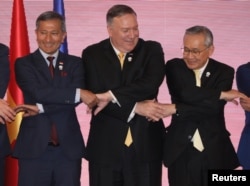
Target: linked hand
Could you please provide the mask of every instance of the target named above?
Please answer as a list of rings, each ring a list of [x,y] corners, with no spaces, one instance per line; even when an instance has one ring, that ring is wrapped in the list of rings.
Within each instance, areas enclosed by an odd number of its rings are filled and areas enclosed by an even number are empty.
[[[81,89],[80,92],[80,97],[82,102],[86,104],[89,108],[90,109],[91,109],[97,105],[98,101],[97,96],[93,93],[90,91]]]
[[[161,107],[154,99],[152,100],[147,100],[139,102],[136,104],[135,113],[142,116],[146,117],[149,121],[159,121],[163,116],[163,112]]]
[[[39,110],[37,106],[35,105],[21,104],[23,105],[18,105],[18,106],[14,108],[14,110],[16,113],[16,114],[20,112],[23,112],[23,117],[35,116],[35,115],[39,114]]]
[[[109,92],[104,92],[106,93],[96,94],[96,95],[99,101],[97,105],[97,107],[94,112],[94,115],[97,115],[100,111],[104,109],[112,99],[112,97]]]
[[[246,97],[248,98],[240,98],[240,104],[242,108],[246,111],[250,112],[250,97]]]
[[[14,111],[5,100],[1,99],[0,100],[0,123],[5,124],[7,122],[13,122],[15,119],[16,113]]]
[[[176,113],[176,108],[175,104],[166,104],[157,102],[154,100],[144,100],[146,101],[138,102],[135,109],[135,113],[145,117],[150,121],[158,121],[163,118],[171,116],[171,115]]]
[[[228,101],[234,103],[236,105],[238,105],[238,101],[235,99],[242,98],[246,99],[247,97],[246,95],[236,90],[232,89],[233,90],[226,91],[222,91],[220,97],[220,99],[225,99],[223,100]]]

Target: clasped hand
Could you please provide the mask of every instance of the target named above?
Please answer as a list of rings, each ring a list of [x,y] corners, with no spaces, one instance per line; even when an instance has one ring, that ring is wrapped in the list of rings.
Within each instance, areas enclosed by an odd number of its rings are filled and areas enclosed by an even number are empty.
[[[10,123],[14,121],[17,114],[21,112],[24,112],[23,116],[26,117],[35,115],[39,113],[39,110],[37,106],[35,105],[28,105],[24,104],[16,106],[14,109],[10,107],[10,105],[5,101],[1,99],[0,100],[0,123],[5,124],[7,122],[9,122]]]
[[[16,113],[16,114],[20,112],[23,112],[23,117],[34,116],[38,114],[39,114],[39,108],[35,105],[21,104],[23,105],[19,105],[14,108],[14,110]]]
[[[142,116],[146,117],[147,120],[155,122],[156,121],[158,121],[163,118],[170,116],[176,112],[175,105],[173,104],[166,104],[160,103],[156,101],[154,99],[152,100],[147,100],[140,102],[139,102],[136,104],[135,113]]]
[[[10,107],[8,103],[2,99],[0,99],[0,122],[1,124],[5,124],[7,122],[13,122],[15,119],[16,114],[14,110]]]

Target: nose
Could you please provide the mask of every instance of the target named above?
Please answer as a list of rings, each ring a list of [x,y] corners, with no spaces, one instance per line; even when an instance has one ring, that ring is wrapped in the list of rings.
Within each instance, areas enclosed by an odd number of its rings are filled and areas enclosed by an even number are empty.
[[[132,29],[130,29],[128,33],[129,34],[129,38],[133,39],[134,38],[138,37],[139,33],[138,30]]]
[[[49,34],[46,34],[45,39],[46,41],[50,41],[51,39],[51,34],[47,33]]]
[[[184,55],[185,58],[190,59],[194,58],[195,56],[192,51],[188,51],[190,52],[186,52]]]
[[[189,51],[188,54],[188,56],[192,56],[193,58],[194,54],[192,51]]]
[[[129,32],[129,36],[130,38],[134,38],[135,34],[133,30],[130,30]]]

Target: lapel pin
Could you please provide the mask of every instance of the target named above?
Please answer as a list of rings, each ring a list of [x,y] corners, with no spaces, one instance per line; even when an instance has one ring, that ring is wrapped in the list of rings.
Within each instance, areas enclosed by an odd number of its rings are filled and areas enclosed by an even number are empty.
[[[59,70],[63,70],[63,62],[59,62]]]
[[[206,77],[209,77],[211,75],[210,72],[206,72]]]
[[[132,59],[133,53],[129,53],[128,56],[128,62],[131,62],[133,58]]]

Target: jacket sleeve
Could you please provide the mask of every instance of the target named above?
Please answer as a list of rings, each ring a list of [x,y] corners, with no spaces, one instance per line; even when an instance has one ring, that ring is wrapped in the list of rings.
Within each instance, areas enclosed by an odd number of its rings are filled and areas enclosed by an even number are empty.
[[[182,74],[179,69],[185,69],[184,64],[180,65],[175,63],[171,62],[166,64],[166,75],[167,83],[171,97],[173,103],[175,103],[178,111],[178,117],[174,118],[182,120],[197,118],[203,119],[207,117],[210,117],[220,112],[226,103],[226,101],[219,99],[221,91],[231,90],[234,76],[234,72],[233,68],[226,66],[220,65],[215,67],[215,71],[211,72],[211,76],[207,85],[200,87],[195,87],[193,72],[189,70],[183,73],[188,80],[181,78]]]
[[[6,91],[9,81],[10,72],[9,61],[9,50],[7,46],[1,44],[0,53],[0,98],[3,98],[5,95]]]
[[[112,114],[113,117],[120,118],[126,121],[133,109],[136,103],[144,100],[157,99],[158,90],[164,78],[164,56],[163,51],[159,43],[150,43],[146,45],[142,52],[138,54],[140,59],[140,55],[145,55],[139,60],[144,60],[141,66],[131,81],[117,88],[111,90],[114,95],[120,104],[120,107],[112,103],[107,106],[103,111],[108,114]]]
[[[238,67],[236,74],[236,80],[237,86],[239,90],[240,91],[245,94],[249,97],[250,97],[250,74],[249,76],[250,72],[250,63],[248,63],[243,65],[242,65]]]
[[[35,61],[30,61],[31,59],[27,58],[20,58],[16,60],[15,64],[16,80],[18,85],[22,91],[24,95],[24,102],[27,104],[34,104],[39,103],[43,105],[45,112],[51,112],[60,111],[64,109],[69,109],[76,106],[75,100],[76,88],[82,87],[83,75],[82,69],[82,64],[80,58],[76,66],[70,70],[73,70],[68,73],[68,80],[58,80],[58,85],[52,85],[54,84],[48,81],[46,84],[46,77],[42,76],[45,74],[41,74],[38,69],[31,65],[30,63],[35,63]],[[61,81],[67,81],[65,82],[60,84]]]

